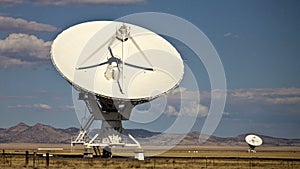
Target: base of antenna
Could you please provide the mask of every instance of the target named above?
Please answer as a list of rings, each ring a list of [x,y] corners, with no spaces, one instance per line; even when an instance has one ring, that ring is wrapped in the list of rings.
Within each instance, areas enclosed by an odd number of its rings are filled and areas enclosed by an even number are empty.
[[[256,153],[256,150],[252,149],[249,148],[248,151],[250,153]]]
[[[86,158],[93,158],[93,149],[90,147],[86,147],[85,146],[84,151],[83,157]]]
[[[136,149],[135,152],[134,150],[135,156],[134,158],[138,160],[144,160],[144,153],[143,149],[139,148],[140,149]]]
[[[91,146],[85,146],[84,149],[83,158],[91,158],[95,157],[108,158],[112,158],[113,156],[112,150],[110,146],[102,147],[101,149],[99,146],[95,146],[89,147]],[[140,147],[136,149],[135,149],[133,153],[134,153],[134,159],[140,160],[144,160],[144,150]],[[102,149],[102,153],[101,151]]]
[[[109,98],[100,97],[90,93],[86,93],[86,92],[79,89],[78,100],[84,101],[90,113],[88,120],[83,124],[82,128],[79,133],[75,140],[71,140],[71,145],[81,144],[85,146],[84,153],[84,157],[88,158],[93,157],[93,153],[104,158],[108,158],[112,157],[111,147],[128,147],[137,148],[137,151],[134,152],[134,157],[139,160],[144,160],[144,154],[142,150],[139,142],[131,135],[126,132],[122,126],[122,121],[129,119],[131,111],[136,105],[147,102],[146,100],[134,101],[129,101],[113,100]],[[92,137],[88,136],[87,134],[95,120],[101,120],[102,124],[100,130]]]
[[[103,152],[101,157],[104,158],[111,158],[112,156],[112,151],[110,147],[105,147],[103,150]]]
[[[256,149],[255,151],[256,146],[250,145],[249,146],[248,152],[251,153],[256,153]]]

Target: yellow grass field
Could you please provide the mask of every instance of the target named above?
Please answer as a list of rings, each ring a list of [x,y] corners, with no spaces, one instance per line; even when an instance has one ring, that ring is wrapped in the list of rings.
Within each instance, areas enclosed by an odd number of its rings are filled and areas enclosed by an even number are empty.
[[[194,168],[204,169],[208,168],[212,169],[216,168],[225,169],[283,169],[300,169],[300,147],[261,147],[257,149],[257,153],[247,153],[247,147],[206,147],[202,146],[192,147],[177,147],[163,153],[157,155],[161,147],[145,147],[144,149],[146,157],[144,161],[138,161],[133,158],[133,150],[129,149],[113,149],[114,155],[119,155],[109,159],[95,157],[91,159],[86,159],[82,158],[83,151],[82,147],[76,147],[76,149],[70,149],[70,145],[64,145],[28,144],[0,144],[0,169],[37,168],[37,169],[46,168],[46,158],[41,155],[48,152],[45,151],[37,151],[37,148],[46,147],[63,148],[63,151],[50,151],[49,154],[53,155],[50,159],[48,168],[55,169],[90,169],[103,168],[112,169],[135,168],[142,168],[149,169],[156,168],[160,169],[171,168],[177,169]],[[27,160],[25,155],[27,150],[29,154]],[[36,152],[38,156],[34,157],[34,152]],[[132,156],[130,157],[122,157],[124,156]],[[155,156],[149,156],[155,154]]]

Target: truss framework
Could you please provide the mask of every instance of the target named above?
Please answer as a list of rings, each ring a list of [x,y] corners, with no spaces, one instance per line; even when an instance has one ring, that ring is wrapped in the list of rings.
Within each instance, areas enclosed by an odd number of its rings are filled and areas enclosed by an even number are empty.
[[[93,149],[96,155],[101,155],[100,149],[104,149],[103,150],[102,156],[110,156],[112,155],[110,151],[112,147],[134,147],[138,149],[135,152],[135,158],[142,160],[144,159],[144,155],[140,144],[133,136],[126,132],[122,126],[122,120],[129,120],[132,109],[137,105],[148,101],[143,100],[139,101],[130,101],[114,100],[110,98],[105,98],[77,89],[79,92],[78,96],[78,100],[84,101],[85,104],[90,114],[89,119],[83,124],[81,129],[75,139],[71,141],[71,146],[78,144],[84,145],[85,149]],[[88,136],[91,127],[95,120],[101,120],[102,122],[101,129],[95,134],[92,137]],[[92,157],[92,151],[88,151],[87,157]],[[110,155],[104,155],[108,153]]]

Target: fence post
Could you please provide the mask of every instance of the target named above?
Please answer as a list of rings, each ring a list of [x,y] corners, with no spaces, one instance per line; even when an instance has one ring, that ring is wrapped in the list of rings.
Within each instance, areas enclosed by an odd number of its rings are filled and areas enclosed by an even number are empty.
[[[4,161],[4,165],[6,163],[5,152],[4,148],[2,151],[2,157]]]
[[[10,158],[9,166],[12,167],[12,156],[11,151],[9,156]]]
[[[25,167],[27,167],[29,162],[29,153],[28,149],[25,153]]]
[[[48,169],[49,167],[49,152],[47,152],[46,155],[46,168]]]
[[[36,167],[36,151],[34,151],[33,160],[33,168],[35,169]]]

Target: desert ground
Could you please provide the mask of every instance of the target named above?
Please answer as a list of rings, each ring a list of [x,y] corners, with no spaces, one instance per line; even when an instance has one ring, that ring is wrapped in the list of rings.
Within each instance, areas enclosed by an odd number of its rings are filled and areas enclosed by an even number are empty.
[[[108,168],[106,169],[117,168],[142,168],[149,169],[156,168],[161,169],[172,168],[176,169],[195,168],[212,169],[216,168],[225,169],[281,169],[285,168],[290,169],[300,169],[300,147],[261,147],[257,148],[257,153],[247,153],[247,147],[202,146],[184,146],[172,148],[171,150],[164,152],[161,151],[162,147],[145,147],[144,149],[146,157],[144,161],[139,161],[133,158],[133,149],[113,149],[114,157],[108,159],[97,157],[91,159],[82,157],[83,151],[82,147],[78,146],[71,149],[70,145],[66,144],[0,144],[1,151],[0,158],[0,169],[11,169],[34,168],[38,169],[47,168],[46,158],[42,155],[48,153],[50,154],[49,164],[48,169],[85,169]],[[61,148],[64,150],[51,150],[53,151],[38,150],[38,148],[46,148],[44,147]],[[28,154],[26,159],[26,150]]]

